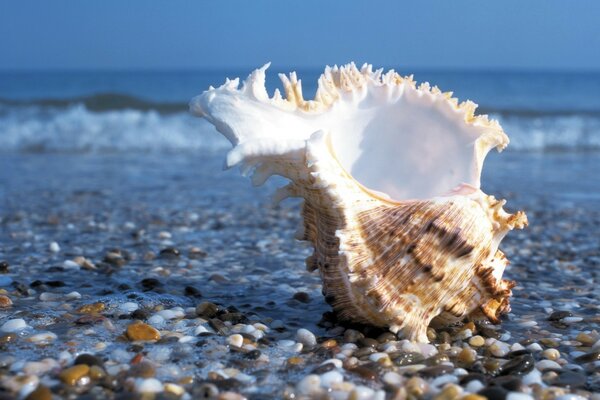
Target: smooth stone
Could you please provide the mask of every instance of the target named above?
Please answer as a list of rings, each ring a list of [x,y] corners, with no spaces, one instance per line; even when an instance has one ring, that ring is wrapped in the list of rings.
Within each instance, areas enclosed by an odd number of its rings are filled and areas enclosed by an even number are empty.
[[[447,365],[435,365],[437,366],[432,366],[424,368],[420,370],[419,369],[419,374],[425,377],[432,378],[430,377],[435,377],[446,374],[450,374],[454,369],[454,367]]]
[[[228,344],[235,347],[242,347],[244,338],[243,337],[242,335],[238,334],[234,334],[230,336],[229,336],[227,340]]]
[[[535,363],[534,359],[531,355],[527,354],[520,356],[516,357],[510,360],[501,367],[500,375],[507,375],[518,374],[516,375],[526,374],[533,370]]]
[[[571,312],[567,311],[556,311],[551,314],[550,315],[548,318],[549,321],[559,321],[564,318],[571,317],[573,314]]]
[[[320,379],[321,381],[321,386],[328,388],[337,383],[343,382],[344,378],[342,374],[336,370],[332,370],[321,375]]]
[[[534,400],[534,398],[528,394],[524,393],[515,392],[511,392],[507,395],[506,400]]]
[[[57,335],[55,333],[51,332],[42,332],[30,336],[26,338],[26,341],[33,343],[40,344],[46,344],[51,342],[57,339]]]
[[[482,336],[478,335],[477,335],[475,336],[474,336],[469,339],[469,345],[476,347],[480,347],[484,345],[485,344],[485,340]]]
[[[299,381],[297,385],[296,384],[296,389],[300,394],[309,396],[317,394],[320,392],[321,380],[319,376],[314,374],[310,374]]]
[[[563,368],[559,364],[554,361],[546,359],[547,360],[542,360],[537,362],[536,364],[536,368],[541,371],[543,371],[549,369],[561,369]]]
[[[13,304],[12,300],[6,295],[0,295],[0,308],[10,308]]]
[[[575,388],[580,388],[585,386],[587,379],[585,374],[583,373],[568,371],[561,371],[556,379],[551,383],[556,386]]]
[[[58,253],[60,251],[60,247],[58,243],[56,242],[51,242],[49,245],[49,251],[53,252],[54,253]]]
[[[394,353],[390,354],[390,356],[395,364],[399,366],[409,365],[422,363],[426,359],[422,354],[414,352],[403,352],[399,354]]]
[[[478,392],[477,394],[485,397],[489,400],[505,400],[507,397],[508,393],[509,392],[504,389],[500,387],[495,386],[491,386],[483,389]]]
[[[560,352],[557,350],[553,348],[551,348],[543,351],[541,355],[542,355],[543,358],[550,360],[555,361],[560,358]]]
[[[52,400],[53,396],[51,390],[47,387],[42,385],[38,385],[36,389],[29,393],[25,399],[26,400]]]
[[[146,361],[142,361],[138,363],[133,365],[132,365],[128,372],[130,376],[141,378],[153,378],[156,374],[156,369],[153,363]]]
[[[135,322],[127,326],[126,334],[130,341],[155,341],[160,340],[161,336],[158,330],[147,324],[140,322]]]
[[[85,314],[96,314],[100,313],[105,310],[106,307],[104,303],[100,302],[95,302],[97,303],[88,304],[81,306],[77,311],[78,313]]]
[[[90,367],[84,364],[75,365],[60,372],[59,379],[64,383],[71,386],[76,385],[78,381],[89,373]]]
[[[590,353],[579,356],[574,359],[575,362],[583,364],[592,362],[600,360],[600,352],[592,352],[594,353]]]
[[[162,382],[157,379],[153,378],[148,378],[146,379],[141,379],[136,381],[135,390],[141,393],[158,393],[162,392],[164,388]]]
[[[301,343],[306,346],[313,347],[311,346],[316,346],[317,342],[316,338],[314,334],[308,330],[303,328],[299,328],[297,332],[296,337],[297,342]]]
[[[489,350],[495,357],[503,357],[507,355],[509,353],[510,349],[509,345],[503,342],[499,341],[495,341],[494,343],[490,345]]]
[[[75,358],[74,363],[75,365],[84,364],[90,366],[98,366],[103,367],[104,363],[101,359],[91,354],[89,354],[83,353],[85,354],[81,354]]]
[[[212,303],[208,302],[204,302],[199,304],[196,308],[196,314],[201,317],[208,318],[214,318],[219,310],[218,306]]]
[[[5,322],[0,329],[3,332],[10,333],[14,332],[18,332],[27,328],[28,326],[24,319],[16,318],[18,319],[12,319]]]
[[[119,305],[119,310],[126,313],[131,313],[135,311],[139,308],[139,305],[137,303],[131,302],[126,302]]]
[[[394,387],[400,387],[404,381],[405,378],[401,375],[395,372],[391,371],[389,371],[384,374],[382,378],[382,381],[387,384]]]

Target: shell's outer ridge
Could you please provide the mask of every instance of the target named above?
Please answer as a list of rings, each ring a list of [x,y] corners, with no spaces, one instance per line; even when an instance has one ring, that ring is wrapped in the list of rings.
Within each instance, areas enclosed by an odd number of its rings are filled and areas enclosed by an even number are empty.
[[[426,329],[430,324],[439,325],[458,321],[470,315],[482,315],[497,323],[498,316],[510,309],[508,301],[514,283],[501,278],[508,260],[498,248],[500,242],[509,230],[522,228],[528,223],[524,213],[507,214],[502,208],[505,202],[484,194],[479,188],[479,177],[485,156],[492,148],[503,149],[509,140],[498,124],[484,116],[474,116],[476,104],[469,102],[459,103],[450,94],[424,83],[417,87],[412,77],[402,77],[392,70],[384,74],[367,64],[358,70],[354,64],[324,69],[314,101],[304,101],[296,74],[281,75],[285,93],[285,100],[277,92],[270,99],[264,88],[266,66],[253,72],[239,91],[239,82],[230,81],[195,98],[191,104],[192,111],[213,123],[234,145],[227,157],[226,167],[238,165],[247,173],[251,173],[253,184],[261,184],[272,175],[280,175],[292,181],[274,195],[276,202],[288,197],[303,197],[303,227],[298,232],[299,238],[313,243],[314,252],[306,261],[308,271],[320,270],[325,298],[341,318],[385,327],[409,339],[427,343]],[[442,115],[459,115],[468,135],[479,135],[471,140],[474,149],[473,182],[464,184],[452,194],[421,200],[395,201],[378,195],[357,182],[343,167],[337,156],[332,133],[323,128],[315,129],[319,116],[326,112],[343,112],[348,105],[372,97],[373,101],[392,102],[403,98],[424,99]]]

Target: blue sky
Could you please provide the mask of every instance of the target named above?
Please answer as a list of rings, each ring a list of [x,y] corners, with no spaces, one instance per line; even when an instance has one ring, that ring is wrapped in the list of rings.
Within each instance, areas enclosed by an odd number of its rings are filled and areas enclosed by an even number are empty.
[[[35,0],[2,1],[0,5],[0,69],[177,69],[254,67],[271,60],[275,66],[320,67],[325,64],[367,61],[376,65],[426,68],[537,69],[600,70],[600,2],[593,0],[562,1],[548,0],[504,0],[495,2],[478,0],[400,1],[331,1],[325,0],[229,1],[225,0],[195,1],[103,0],[99,1]]]

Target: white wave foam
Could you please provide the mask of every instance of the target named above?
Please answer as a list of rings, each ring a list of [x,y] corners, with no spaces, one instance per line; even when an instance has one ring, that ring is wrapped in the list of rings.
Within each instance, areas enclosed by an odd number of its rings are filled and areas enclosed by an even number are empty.
[[[55,152],[91,152],[148,151],[215,150],[229,147],[228,143],[205,121],[191,116],[185,113],[166,115],[162,115],[154,111],[124,110],[95,113],[88,111],[84,106],[73,106],[62,110],[52,110],[35,107],[6,109],[0,112],[0,149],[16,151]]]
[[[154,152],[175,151],[215,151],[229,148],[230,144],[207,123],[186,113],[162,114],[155,111],[119,110],[100,112],[89,111],[82,105],[63,108],[53,108],[36,106],[26,107],[0,107],[0,151],[37,152],[115,152],[148,151]],[[570,115],[530,116],[504,114],[491,116],[500,120],[511,141],[507,151],[571,151],[600,150],[600,117],[591,115]]]

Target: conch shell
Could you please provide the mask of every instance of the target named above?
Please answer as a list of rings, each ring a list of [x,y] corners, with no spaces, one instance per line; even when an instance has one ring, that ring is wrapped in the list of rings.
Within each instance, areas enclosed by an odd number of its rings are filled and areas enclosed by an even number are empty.
[[[325,298],[342,319],[386,327],[401,337],[427,343],[426,327],[456,322],[468,317],[486,317],[496,324],[500,315],[510,310],[509,299],[514,282],[501,279],[508,261],[498,247],[507,231],[528,225],[524,212],[509,214],[502,209],[505,202],[480,191],[480,174],[486,154],[494,147],[501,151],[510,142],[497,121],[473,114],[477,105],[469,101],[459,104],[455,98],[426,83],[417,86],[411,77],[402,77],[392,70],[384,74],[368,65],[358,69],[353,63],[340,67],[327,67],[319,79],[315,100],[304,100],[300,82],[295,73],[280,75],[285,91],[284,99],[277,90],[270,98],[265,88],[265,66],[252,72],[239,89],[239,79],[228,80],[219,88],[211,88],[191,101],[190,108],[194,114],[205,118],[233,144],[226,158],[226,167],[240,165],[243,173],[252,175],[252,182],[259,186],[271,175],[281,175],[292,182],[276,192],[276,201],[292,196],[303,198],[303,226],[297,238],[312,242],[314,253],[306,260],[308,270],[320,270]]]

